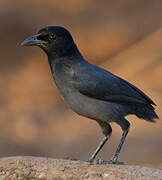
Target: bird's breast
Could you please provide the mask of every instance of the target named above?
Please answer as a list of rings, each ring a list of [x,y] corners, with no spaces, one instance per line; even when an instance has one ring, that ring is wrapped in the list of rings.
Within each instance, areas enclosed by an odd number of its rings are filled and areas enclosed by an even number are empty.
[[[119,108],[121,109],[118,104],[105,101],[89,97],[79,92],[73,85],[72,81],[74,76],[73,76],[74,71],[69,69],[61,68],[58,65],[57,68],[53,68],[53,77],[55,81],[57,88],[58,88],[62,98],[71,109],[76,112],[76,113],[89,118],[97,120],[98,119],[102,120],[106,120],[113,121],[112,119],[114,119],[114,111],[120,111],[118,110]]]
[[[111,103],[110,103],[92,98],[89,97],[82,94],[73,87],[72,87],[70,82],[66,77],[62,78],[56,76],[54,79],[55,79],[56,85],[58,88],[61,96],[68,106],[75,112],[80,115],[93,119],[98,119],[107,120],[109,116],[109,121],[111,121],[113,117],[113,114],[111,108],[108,108],[112,106]]]

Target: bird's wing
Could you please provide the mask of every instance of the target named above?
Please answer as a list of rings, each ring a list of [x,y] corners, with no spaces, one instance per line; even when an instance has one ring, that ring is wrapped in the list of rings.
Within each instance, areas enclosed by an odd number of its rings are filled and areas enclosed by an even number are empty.
[[[72,83],[75,88],[81,93],[89,97],[106,101],[125,103],[129,104],[140,103],[149,105],[151,107],[156,104],[149,98],[149,97],[140,90],[133,85],[126,81],[120,78],[105,70],[92,65],[89,65],[84,68],[82,68],[80,72],[76,72],[73,77]]]

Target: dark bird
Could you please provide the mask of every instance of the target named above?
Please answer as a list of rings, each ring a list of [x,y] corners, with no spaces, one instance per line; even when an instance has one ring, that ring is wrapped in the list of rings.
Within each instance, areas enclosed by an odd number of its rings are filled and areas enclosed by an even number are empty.
[[[158,117],[154,110],[155,103],[145,94],[141,90],[137,88],[133,85],[119,77],[115,75],[110,72],[98,67],[91,64],[85,60],[75,44],[71,35],[65,28],[57,26],[50,26],[42,29],[35,35],[25,40],[21,45],[30,46],[39,46],[47,54],[49,63],[54,80],[64,100],[72,110],[78,114],[94,120],[99,124],[105,137],[103,139],[89,160],[91,162],[93,162],[96,156],[104,145],[111,135],[112,131],[110,124],[111,122],[115,122],[121,127],[123,132],[122,137],[111,163],[117,163],[118,157],[126,137],[129,131],[130,123],[124,117],[129,114],[134,114],[139,118],[144,119],[149,122],[154,122]]]

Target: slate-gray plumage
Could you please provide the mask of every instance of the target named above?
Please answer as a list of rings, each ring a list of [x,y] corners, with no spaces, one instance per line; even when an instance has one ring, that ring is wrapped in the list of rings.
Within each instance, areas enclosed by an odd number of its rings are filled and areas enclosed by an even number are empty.
[[[120,125],[123,131],[122,137],[120,143],[114,156],[111,162],[116,164],[122,146],[124,142],[126,136],[129,130],[130,124],[124,117],[129,114],[133,114],[140,118],[144,119],[151,122],[154,122],[154,119],[158,118],[157,114],[155,113],[153,105],[156,105],[149,97],[140,90],[128,82],[113,74],[103,69],[93,65],[87,62],[82,56],[73,40],[71,35],[65,28],[57,26],[50,26],[42,29],[34,36],[29,38],[22,43],[22,45],[31,46],[38,46],[46,52],[53,77],[61,95],[70,108],[78,114],[92,119],[96,120],[100,126],[105,136],[89,160],[91,162],[93,162],[96,156],[111,135],[112,131],[110,124],[111,122],[115,122]]]

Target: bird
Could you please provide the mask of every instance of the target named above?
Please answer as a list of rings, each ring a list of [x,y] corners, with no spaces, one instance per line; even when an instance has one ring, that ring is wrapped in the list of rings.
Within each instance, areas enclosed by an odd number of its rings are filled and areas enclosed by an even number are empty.
[[[127,81],[102,68],[89,63],[82,55],[73,39],[72,35],[70,33],[66,28],[59,26],[47,26],[38,31],[36,34],[28,38],[21,43],[22,46],[39,46],[47,55],[49,64],[53,78],[62,98],[73,111],[82,116],[95,120],[101,128],[104,136],[97,148],[88,161],[94,163],[96,157],[104,145],[108,140],[112,133],[111,123],[114,122],[120,126],[122,130],[122,136],[119,144],[113,157],[109,162],[114,164],[118,164],[118,159],[120,152],[130,128],[130,122],[124,117],[127,115],[132,114],[137,116],[138,118],[143,119],[149,122],[155,122],[155,119],[159,119],[158,115],[156,114],[154,106],[157,105],[145,93]],[[103,160],[102,162],[107,162]]]

